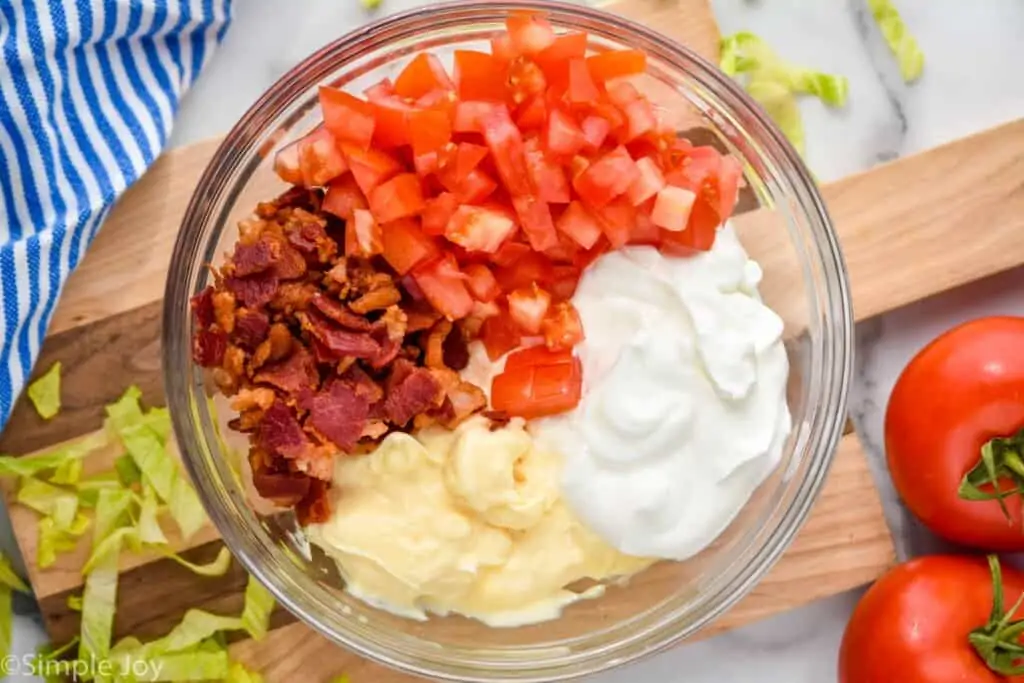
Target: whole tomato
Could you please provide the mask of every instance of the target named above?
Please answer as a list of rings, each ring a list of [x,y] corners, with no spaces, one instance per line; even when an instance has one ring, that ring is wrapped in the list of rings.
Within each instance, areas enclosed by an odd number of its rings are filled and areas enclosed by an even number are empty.
[[[993,492],[992,478],[980,467],[982,447],[991,444],[997,484],[1004,493],[1015,489],[1024,479],[1011,468],[1019,467],[1024,423],[1024,317],[988,317],[963,324],[938,337],[914,357],[899,378],[892,393],[885,418],[885,442],[889,467],[895,486],[908,508],[935,533],[955,542],[988,550],[1024,550],[1021,496],[1013,492],[1001,501],[985,497]],[[962,486],[968,472],[979,486]]]
[[[893,568],[871,587],[854,610],[841,644],[838,672],[839,683],[1024,683],[1024,675],[1002,675],[991,669],[971,641],[976,641],[981,651],[988,653],[990,645],[995,656],[1019,644],[1020,635],[1013,635],[1011,623],[993,626],[990,620],[994,600],[993,577],[983,558],[929,555]],[[996,607],[1000,618],[1004,614],[1003,605],[1014,605],[1024,592],[1024,573],[1006,568],[1001,577],[1002,594]],[[1012,657],[1002,662],[1002,670],[1010,674],[1016,662]],[[998,576],[997,565],[991,569]]]

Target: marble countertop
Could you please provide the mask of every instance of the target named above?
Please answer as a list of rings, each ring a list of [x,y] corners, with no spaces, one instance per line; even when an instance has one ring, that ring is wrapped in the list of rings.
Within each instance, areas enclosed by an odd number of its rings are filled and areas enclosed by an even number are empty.
[[[1007,67],[1020,61],[1019,38],[1024,30],[1024,5],[1017,0],[896,0],[899,8],[926,55],[925,75],[915,85],[905,85],[867,13],[865,0],[712,0],[723,34],[745,29],[759,34],[789,60],[849,77],[850,99],[846,109],[833,111],[812,100],[803,101],[809,166],[825,182],[1024,116],[1024,82],[1006,76]],[[370,19],[355,0],[238,0],[234,6],[235,21],[214,59],[182,105],[171,143],[175,147],[225,132],[265,88],[316,47]],[[845,622],[860,592],[854,591],[712,639],[674,649],[628,668],[593,677],[590,683],[731,683],[756,679],[762,683],[823,683],[836,680],[835,659]],[[879,445],[884,407],[898,372],[916,351],[938,333],[962,321],[987,314],[1024,314],[1024,269],[1019,269],[863,323],[858,328],[857,369],[851,412],[869,450],[902,558],[932,549],[934,543],[900,510],[885,474]],[[46,640],[32,603],[17,601],[14,652],[28,652]],[[424,0],[383,0],[381,11],[396,11],[423,4]]]

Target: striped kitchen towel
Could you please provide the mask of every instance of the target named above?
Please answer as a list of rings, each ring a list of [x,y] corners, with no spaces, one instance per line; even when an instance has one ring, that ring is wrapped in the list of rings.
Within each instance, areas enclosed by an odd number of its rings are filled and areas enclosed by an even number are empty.
[[[5,424],[32,368],[65,280],[78,263],[117,197],[143,174],[164,148],[182,95],[194,81],[226,31],[231,15],[231,0],[0,0],[0,302],[3,308],[0,323],[0,429]]]

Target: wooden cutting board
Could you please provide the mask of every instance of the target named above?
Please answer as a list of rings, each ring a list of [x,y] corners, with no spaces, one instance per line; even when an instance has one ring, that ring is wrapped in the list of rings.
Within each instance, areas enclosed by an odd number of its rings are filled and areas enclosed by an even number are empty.
[[[1013,124],[828,185],[823,189],[842,242],[851,277],[856,317],[860,320],[1024,262],[1024,164],[1024,123]],[[139,384],[149,405],[164,403],[159,359],[161,299],[171,249],[187,201],[218,141],[209,141],[166,154],[118,204],[78,270],[68,282],[37,366],[41,372],[58,359],[64,364],[63,413],[46,424],[22,400],[0,440],[1,451],[23,455],[100,428],[103,405],[117,398],[128,384]],[[894,552],[877,493],[856,436],[849,432],[843,439],[829,478],[804,528],[780,562],[749,596],[701,635],[711,635],[872,581],[894,561]],[[164,635],[190,606],[232,614],[241,608],[245,575],[237,564],[223,579],[198,578],[168,560],[146,557],[124,557],[115,635],[134,634],[144,639]],[[282,610],[276,611],[271,634],[262,642],[242,641],[232,644],[233,654],[264,673],[268,681],[321,681],[345,671],[355,683],[399,683],[412,678],[374,665],[330,644]],[[35,568],[36,522],[34,513],[12,504],[12,520],[48,630],[55,643],[63,643],[78,632],[78,615],[67,608],[67,596],[81,591],[80,569],[85,551],[65,555],[46,572]],[[610,7],[668,33],[716,61],[718,32],[706,0],[653,0]],[[215,530],[209,528],[188,544],[175,544],[189,560],[211,560],[222,546]]]

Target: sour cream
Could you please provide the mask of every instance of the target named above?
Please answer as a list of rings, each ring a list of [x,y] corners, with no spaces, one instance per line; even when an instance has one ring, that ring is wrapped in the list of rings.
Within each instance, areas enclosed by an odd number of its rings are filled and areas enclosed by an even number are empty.
[[[566,502],[588,527],[621,552],[631,555],[683,560],[705,549],[729,524],[778,463],[792,424],[785,395],[789,362],[782,342],[783,322],[757,295],[762,270],[747,255],[731,227],[724,227],[710,252],[684,258],[665,256],[652,247],[632,247],[602,255],[585,273],[573,298],[587,337],[576,349],[583,367],[583,399],[572,412],[532,423],[531,430],[539,440],[548,442],[566,457],[561,483]]]

